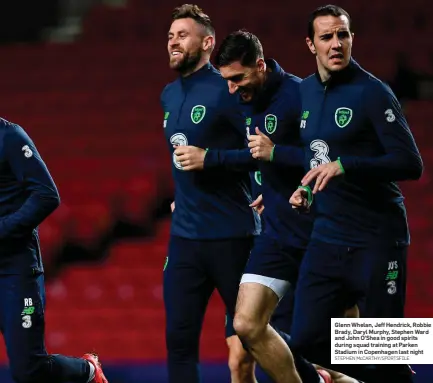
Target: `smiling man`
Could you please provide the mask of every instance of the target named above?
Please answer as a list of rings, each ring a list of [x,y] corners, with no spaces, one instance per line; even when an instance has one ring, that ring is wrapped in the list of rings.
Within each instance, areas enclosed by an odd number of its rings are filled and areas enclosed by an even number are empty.
[[[203,163],[206,152],[203,148],[229,150],[234,150],[235,158],[244,145],[245,136],[235,125],[243,125],[244,119],[237,110],[237,99],[228,92],[226,81],[210,63],[210,56],[215,45],[215,33],[209,17],[196,5],[186,4],[174,10],[168,37],[169,66],[180,75],[162,91],[161,100],[164,111],[164,131],[172,159],[172,171],[175,187],[175,197],[167,262],[164,273],[164,300],[166,312],[166,342],[168,353],[169,383],[196,383],[201,382],[199,368],[199,342],[203,319],[208,301],[215,288],[219,291],[229,314],[233,318],[239,283],[253,243],[254,236],[260,232],[259,218],[257,213],[248,205],[252,203],[248,171],[234,171],[226,168],[206,169]],[[230,349],[229,362],[233,383],[255,383],[252,360],[235,335],[231,334],[226,339]],[[188,170],[196,169],[191,163],[199,158],[200,165],[197,172]],[[247,152],[242,158],[254,165],[254,161]]]
[[[239,95],[239,107],[248,116],[245,125],[249,133],[250,149],[253,157],[259,159],[258,163],[262,178],[261,190],[265,207],[263,214],[264,229],[261,235],[256,241],[240,285],[234,321],[234,326],[236,331],[263,369],[277,382],[293,381],[293,367],[291,371],[287,366],[294,366],[294,359],[287,345],[274,327],[289,333],[290,327],[290,315],[274,315],[286,293],[290,290],[294,290],[300,264],[311,233],[313,221],[312,216],[298,214],[292,209],[287,197],[295,191],[303,174],[303,150],[299,146],[299,121],[300,111],[299,78],[287,72],[274,60],[265,58],[262,45],[256,35],[241,29],[230,34],[221,43],[215,61],[227,83],[230,92]],[[318,374],[313,370],[306,373],[312,375],[312,383]],[[303,381],[308,379],[301,370],[300,377]],[[263,143],[259,148],[254,144],[257,140]]]
[[[295,192],[290,201],[296,208],[305,207],[306,197],[314,195],[316,217],[311,238],[300,272],[296,294],[292,332],[293,350],[302,353],[313,362],[330,365],[330,347],[310,347],[319,340],[329,341],[331,318],[341,316],[344,308],[359,302],[361,317],[404,317],[406,274],[406,261],[409,234],[403,197],[396,181],[419,179],[423,168],[419,152],[399,104],[389,87],[359,66],[351,57],[354,36],[351,29],[350,15],[339,6],[329,5],[316,9],[310,17],[306,42],[317,63],[317,72],[301,82],[302,111],[301,136],[306,152],[305,166],[308,171],[302,180],[302,187]],[[411,382],[411,370],[407,365],[366,368],[361,379],[371,382]]]

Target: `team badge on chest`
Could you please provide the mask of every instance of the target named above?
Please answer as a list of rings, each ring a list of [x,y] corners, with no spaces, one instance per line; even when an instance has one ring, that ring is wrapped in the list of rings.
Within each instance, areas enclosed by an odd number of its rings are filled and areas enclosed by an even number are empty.
[[[193,123],[197,124],[201,122],[205,116],[206,112],[206,107],[202,105],[197,105],[193,107],[191,111],[191,119]]]
[[[353,112],[352,109],[345,107],[341,107],[336,110],[335,115],[335,121],[337,125],[339,128],[343,128],[347,126],[350,122],[353,116]]]
[[[273,114],[267,114],[265,118],[265,128],[268,134],[273,134],[275,131],[277,127],[277,117]]]

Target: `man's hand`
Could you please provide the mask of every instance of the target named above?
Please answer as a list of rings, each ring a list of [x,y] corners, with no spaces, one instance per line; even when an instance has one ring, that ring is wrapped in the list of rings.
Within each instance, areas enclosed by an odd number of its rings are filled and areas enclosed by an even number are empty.
[[[249,206],[256,210],[259,215],[262,214],[263,211],[265,207],[263,203],[263,197],[261,193]]]
[[[174,149],[175,147],[174,154],[176,155],[176,159],[181,165],[183,170],[185,171],[198,170],[202,170],[204,167],[204,160],[206,152],[204,149],[198,147],[192,146],[179,146],[173,145]]]
[[[344,173],[340,164],[337,160],[329,163],[321,165],[317,167],[310,170],[304,177],[301,182],[302,185],[305,186],[309,185],[313,180],[316,180],[313,191],[313,194],[323,190],[331,179],[334,177],[342,175]]]
[[[175,209],[175,201],[174,201],[170,204],[171,212],[173,213]]]
[[[298,188],[291,196],[289,201],[292,206],[293,209],[299,209],[300,212],[309,212],[310,206],[309,202],[308,201],[308,193],[305,189],[299,188]]]
[[[272,153],[274,147],[274,143],[264,134],[260,131],[258,127],[256,127],[255,130],[256,135],[249,135],[248,138],[249,142],[248,146],[253,158],[266,161],[270,161]]]

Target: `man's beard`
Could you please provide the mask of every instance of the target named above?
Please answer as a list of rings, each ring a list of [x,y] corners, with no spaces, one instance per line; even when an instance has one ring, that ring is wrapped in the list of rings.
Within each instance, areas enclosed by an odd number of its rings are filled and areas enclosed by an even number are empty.
[[[174,62],[170,62],[170,67],[175,70],[182,74],[190,72],[196,67],[200,60],[202,56],[202,53],[199,49],[198,51],[191,53],[183,53],[184,57],[181,61]]]
[[[260,98],[265,89],[264,84],[265,83],[255,83],[257,84],[252,84],[247,87],[241,87],[237,90],[241,95],[242,91],[246,91],[248,92],[251,99],[246,102],[253,103],[257,102]]]

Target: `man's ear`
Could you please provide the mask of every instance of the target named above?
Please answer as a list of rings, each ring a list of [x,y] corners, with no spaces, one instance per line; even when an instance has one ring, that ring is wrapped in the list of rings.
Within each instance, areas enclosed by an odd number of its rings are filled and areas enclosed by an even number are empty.
[[[306,43],[308,47],[312,54],[316,55],[316,49],[312,40],[308,37],[306,39]]]

